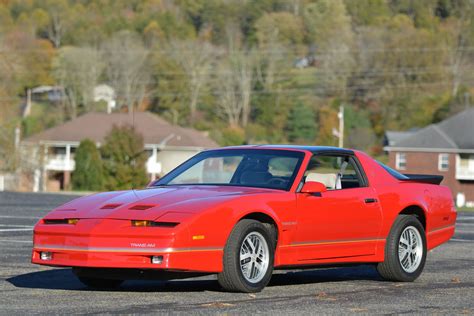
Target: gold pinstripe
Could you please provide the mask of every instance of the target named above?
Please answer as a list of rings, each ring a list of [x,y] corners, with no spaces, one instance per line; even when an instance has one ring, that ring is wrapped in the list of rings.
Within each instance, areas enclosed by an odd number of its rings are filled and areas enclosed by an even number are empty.
[[[332,240],[305,242],[291,243],[293,244],[283,245],[279,247],[293,247],[306,246],[321,245],[332,244],[349,243],[364,242],[368,242],[385,241],[385,238],[369,238],[367,239],[359,239],[339,240]]]
[[[100,252],[137,253],[168,253],[191,252],[218,251],[222,251],[224,248],[214,247],[190,248],[132,248],[98,247],[87,247],[73,246],[51,245],[34,245],[34,250],[64,251],[85,252]]]

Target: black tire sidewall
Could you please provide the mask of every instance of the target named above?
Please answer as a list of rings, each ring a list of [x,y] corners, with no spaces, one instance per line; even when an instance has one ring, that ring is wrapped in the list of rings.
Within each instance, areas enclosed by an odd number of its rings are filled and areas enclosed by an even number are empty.
[[[238,237],[237,243],[235,244],[235,248],[231,250],[235,256],[234,260],[235,262],[236,272],[239,278],[242,283],[250,292],[254,292],[261,291],[269,282],[271,278],[273,271],[274,258],[275,242],[271,239],[271,234],[268,230],[264,225],[257,221],[253,221],[244,227]],[[246,280],[240,268],[240,249],[242,244],[244,240],[250,232],[258,232],[264,237],[268,247],[269,253],[269,261],[267,270],[264,277],[260,281],[256,283],[252,283]]]
[[[399,274],[401,280],[408,281],[412,281],[419,277],[423,270],[426,261],[427,249],[427,245],[425,233],[423,226],[415,216],[403,216],[398,219],[396,224],[394,225],[392,233],[394,234],[393,239],[390,240],[389,250],[388,256],[393,256],[393,258],[390,258],[396,269],[397,274]],[[423,246],[423,251],[421,261],[419,265],[416,270],[410,273],[405,271],[401,265],[400,261],[398,257],[398,250],[400,238],[403,231],[410,226],[415,227],[418,231],[421,237]]]

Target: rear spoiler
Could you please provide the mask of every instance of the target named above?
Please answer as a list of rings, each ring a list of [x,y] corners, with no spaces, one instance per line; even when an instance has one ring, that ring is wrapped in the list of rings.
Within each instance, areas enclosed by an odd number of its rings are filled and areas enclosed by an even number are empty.
[[[439,185],[442,181],[443,181],[444,177],[440,175],[436,175],[416,174],[404,174],[404,175],[409,178],[405,179],[400,179],[401,181],[408,182],[416,182]]]

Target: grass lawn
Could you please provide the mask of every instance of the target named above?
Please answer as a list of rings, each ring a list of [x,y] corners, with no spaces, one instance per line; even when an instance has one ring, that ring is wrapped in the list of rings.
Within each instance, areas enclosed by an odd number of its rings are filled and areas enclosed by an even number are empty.
[[[457,211],[467,211],[474,212],[474,208],[466,207],[460,207],[462,208],[457,208]]]

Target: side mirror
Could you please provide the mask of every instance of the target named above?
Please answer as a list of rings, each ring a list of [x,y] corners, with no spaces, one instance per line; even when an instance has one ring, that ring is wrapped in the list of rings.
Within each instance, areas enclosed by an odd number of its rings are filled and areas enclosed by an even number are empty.
[[[311,181],[307,181],[309,182],[305,182],[300,192],[302,193],[318,195],[320,196],[321,194],[322,193],[327,191],[327,189],[325,185],[323,183],[319,182]]]

